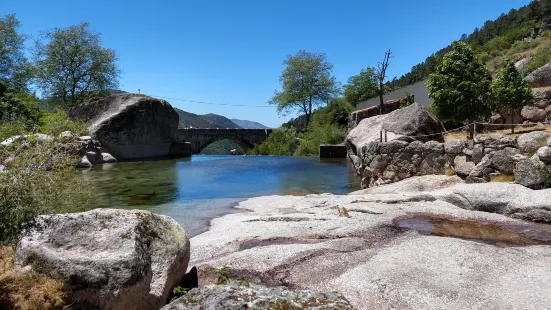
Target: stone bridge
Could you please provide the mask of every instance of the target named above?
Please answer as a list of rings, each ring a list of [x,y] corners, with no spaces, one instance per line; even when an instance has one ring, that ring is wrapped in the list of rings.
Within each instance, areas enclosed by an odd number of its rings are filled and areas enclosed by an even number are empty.
[[[234,141],[236,143],[246,152],[255,145],[263,143],[271,133],[273,129],[216,129],[189,128],[185,129],[178,129],[178,142],[191,142],[191,150],[192,154],[199,154],[204,147],[216,141],[226,139]]]

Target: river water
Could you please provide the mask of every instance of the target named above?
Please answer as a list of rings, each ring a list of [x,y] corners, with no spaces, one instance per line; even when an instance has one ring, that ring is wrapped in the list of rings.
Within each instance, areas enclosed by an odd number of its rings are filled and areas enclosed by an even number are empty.
[[[323,193],[344,194],[360,188],[360,181],[346,159],[323,160],[316,157],[241,156],[207,156],[201,155],[185,159],[119,163],[100,166],[81,172],[92,181],[100,199],[98,206],[131,209],[142,209],[171,216],[184,227],[188,235],[196,235],[207,230],[210,219],[235,211],[231,208],[238,202],[251,197],[267,195],[304,195],[314,193]]]

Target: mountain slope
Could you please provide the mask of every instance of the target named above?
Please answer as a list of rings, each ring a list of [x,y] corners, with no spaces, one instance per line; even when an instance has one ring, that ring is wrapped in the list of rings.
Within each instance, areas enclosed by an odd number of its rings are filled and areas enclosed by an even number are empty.
[[[180,117],[178,128],[191,128],[189,127],[198,128],[242,128],[234,123],[229,119],[223,116],[215,114],[198,115],[193,113],[187,112],[177,108],[174,108]]]
[[[231,119],[232,122],[238,125],[242,128],[251,129],[267,129],[270,128],[260,123],[252,121],[236,119]]]
[[[541,31],[551,29],[549,17],[551,14],[551,0],[531,1],[529,4],[518,9],[512,9],[506,14],[502,14],[493,21],[486,21],[481,28],[475,28],[473,32],[469,35],[463,34],[460,39],[470,45],[474,50],[482,61],[486,63],[492,73],[501,67],[504,60],[508,59],[514,61],[520,60],[522,56],[519,52],[527,51],[535,47],[530,45],[530,40],[519,45],[518,41],[531,36],[532,29],[541,27]],[[386,85],[389,89],[396,89],[407,86],[426,79],[435,69],[438,63],[438,58],[443,56],[449,51],[451,46],[447,46],[431,55],[423,62],[414,66],[409,72],[400,77],[387,82]],[[540,50],[535,50],[530,56],[534,56]],[[543,40],[547,36],[543,33]]]

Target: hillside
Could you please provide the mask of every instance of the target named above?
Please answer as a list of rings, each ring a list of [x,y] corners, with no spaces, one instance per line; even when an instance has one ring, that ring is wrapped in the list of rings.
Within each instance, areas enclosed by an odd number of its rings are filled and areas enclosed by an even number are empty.
[[[238,125],[242,128],[251,129],[267,129],[270,128],[266,126],[257,122],[245,120],[235,119],[231,119],[231,121]]]
[[[178,114],[180,118],[179,123],[179,128],[191,128],[189,127],[198,128],[242,128],[234,123],[229,119],[223,116],[214,114],[198,115],[193,113],[187,112],[177,108],[174,108]]]
[[[529,4],[518,9],[512,9],[506,14],[502,14],[493,21],[486,21],[481,28],[475,28],[471,35],[464,34],[458,39],[470,45],[492,73],[497,72],[505,60],[510,60],[517,62],[524,59],[524,73],[528,74],[539,66],[551,61],[551,40],[549,34],[551,27],[551,0],[533,1]],[[431,55],[423,62],[416,65],[407,73],[386,83],[389,90],[401,88],[426,79],[435,69],[438,63],[438,58],[444,56],[450,49],[449,45]],[[534,28],[541,30],[535,41],[532,37]]]

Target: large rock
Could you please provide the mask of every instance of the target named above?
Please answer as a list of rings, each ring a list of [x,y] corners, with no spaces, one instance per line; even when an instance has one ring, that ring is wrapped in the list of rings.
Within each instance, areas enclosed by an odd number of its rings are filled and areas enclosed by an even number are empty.
[[[548,133],[544,131],[534,131],[529,133],[523,134],[517,138],[518,147],[521,152],[526,153],[532,154],[536,152],[540,147],[545,146],[549,137]]]
[[[530,83],[532,87],[536,88],[538,87],[542,87],[551,86],[551,63],[549,63],[537,69],[524,78],[526,79],[525,80]]]
[[[537,157],[533,158],[522,160],[516,165],[514,170],[515,182],[524,186],[529,187],[537,187],[549,180],[549,173],[546,168],[545,164],[541,161]]]
[[[496,169],[505,174],[511,175],[515,167],[516,162],[515,155],[517,155],[521,152],[514,148],[505,148],[505,149],[497,151],[493,154],[492,159],[492,164]]]
[[[521,114],[524,120],[527,120],[531,122],[539,122],[545,120],[547,114],[545,110],[531,105],[527,105],[522,108]]]
[[[551,282],[551,273],[543,272],[548,266],[551,253],[551,227],[510,218],[518,217],[540,221],[550,218],[551,190],[534,191],[516,184],[462,184],[457,177],[427,176],[421,180],[434,179],[429,185],[439,188],[434,190],[413,179],[341,196],[325,194],[301,197],[279,196],[259,197],[242,202],[237,207],[249,211],[230,214],[213,220],[209,231],[191,239],[193,250],[191,262],[197,266],[202,284],[214,282],[217,277],[215,270],[225,265],[231,265],[230,277],[244,278],[253,283],[268,285],[283,285],[297,289],[319,290],[326,293],[338,290],[356,309],[551,309],[551,298],[547,284]],[[510,216],[477,211],[499,212]]]
[[[306,290],[292,291],[284,287],[266,287],[257,285],[241,286],[233,284],[231,285],[206,285],[199,288],[195,288],[178,299],[165,306],[160,310],[187,310],[210,309],[214,310],[219,309],[235,310],[248,309],[266,310],[279,309],[321,309],[353,309],[352,305],[339,293],[320,293]]]
[[[8,148],[15,144],[13,143],[27,141],[31,138],[37,142],[50,142],[54,140],[51,136],[44,134],[36,133],[38,134],[28,135],[17,135],[9,138],[5,140],[0,143],[1,147]]]
[[[454,164],[455,170],[458,175],[464,176],[468,176],[475,167],[475,163],[473,161],[467,160],[467,156],[456,156],[454,160]]]
[[[117,158],[122,159],[139,159],[143,158],[168,156],[171,144],[175,141],[179,117],[177,113],[168,102],[143,95],[133,94],[117,94],[93,101],[78,107],[70,111],[71,117],[83,119],[89,122],[90,126],[88,131],[93,136]]]
[[[355,155],[360,155],[360,151],[362,147],[370,142],[376,141],[380,141],[380,131],[387,129],[387,139],[392,140],[400,138],[404,136],[423,136],[416,139],[423,141],[435,140],[443,142],[443,138],[442,133],[444,129],[441,123],[433,118],[420,104],[415,103],[407,107],[391,112],[392,113],[372,117],[364,119],[353,129],[349,133],[347,139],[347,145]]]
[[[190,251],[189,241],[181,227],[171,218],[137,210],[130,211],[105,209],[98,209],[82,213],[39,216],[22,234],[17,248],[16,263],[22,267],[30,266],[34,270],[66,282],[71,290],[72,306],[76,309],[158,309],[165,305],[172,290],[183,279],[189,260]]]
[[[444,144],[445,152],[445,153],[450,154],[460,154],[466,146],[465,141],[461,139],[456,139],[449,141]]]

